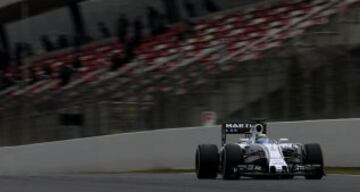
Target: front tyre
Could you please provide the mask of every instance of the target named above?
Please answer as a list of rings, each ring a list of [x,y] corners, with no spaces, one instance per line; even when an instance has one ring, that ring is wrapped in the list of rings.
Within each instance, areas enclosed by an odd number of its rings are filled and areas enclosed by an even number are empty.
[[[219,165],[219,160],[218,149],[216,145],[208,144],[202,144],[204,145],[199,145],[196,151],[196,157],[195,162],[196,174],[198,179],[216,179]]]
[[[237,166],[243,162],[243,159],[242,150],[240,146],[236,144],[226,144],[223,151],[222,152],[222,175],[224,180],[230,180],[239,179],[240,177],[240,175],[238,171]]]
[[[324,167],[322,151],[320,145],[316,143],[312,144],[305,144],[304,147],[305,156],[304,159],[304,164],[312,166],[315,169],[305,176],[306,179],[313,180],[320,180],[324,175]]]

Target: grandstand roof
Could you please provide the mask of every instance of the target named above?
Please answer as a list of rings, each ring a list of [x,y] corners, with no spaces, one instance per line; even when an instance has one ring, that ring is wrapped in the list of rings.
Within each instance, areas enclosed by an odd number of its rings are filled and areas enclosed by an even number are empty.
[[[65,6],[70,2],[74,2],[75,1],[79,2],[82,1],[86,1],[84,0],[1,0],[0,3],[0,23],[6,23],[13,22],[19,20],[21,20],[26,15],[27,17],[36,15],[55,9]],[[21,9],[25,6],[27,6],[27,10]]]

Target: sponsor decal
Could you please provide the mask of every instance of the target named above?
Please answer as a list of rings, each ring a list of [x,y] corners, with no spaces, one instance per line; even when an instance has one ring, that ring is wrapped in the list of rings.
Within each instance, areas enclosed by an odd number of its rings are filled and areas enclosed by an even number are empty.
[[[257,130],[255,131],[262,132],[266,132],[265,129],[265,125],[261,123],[252,121],[244,121],[246,122],[234,123],[224,123],[222,126],[223,130],[225,134],[238,134],[247,133],[254,129],[258,129],[259,125],[261,128],[261,130]]]
[[[227,123],[229,124],[225,124],[225,128],[236,128],[234,129],[241,128],[250,128],[254,126],[254,124],[246,123]]]

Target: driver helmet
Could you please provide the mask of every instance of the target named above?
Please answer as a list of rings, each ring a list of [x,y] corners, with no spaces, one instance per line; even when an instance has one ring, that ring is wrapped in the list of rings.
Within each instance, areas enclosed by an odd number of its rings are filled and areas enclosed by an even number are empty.
[[[269,143],[269,139],[267,135],[262,133],[260,134],[258,134],[256,138],[256,143],[262,144]]]

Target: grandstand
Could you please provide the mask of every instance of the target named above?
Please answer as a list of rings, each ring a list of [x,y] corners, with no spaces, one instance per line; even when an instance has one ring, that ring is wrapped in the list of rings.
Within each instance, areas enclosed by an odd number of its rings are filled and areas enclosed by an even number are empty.
[[[143,41],[134,49],[135,56],[115,70],[110,70],[113,56],[124,57],[127,53],[127,48],[117,37],[83,42],[79,45],[46,53],[42,51],[35,55],[23,58],[24,65],[10,65],[2,71],[5,76],[15,78],[18,73],[26,74],[30,66],[36,77],[44,77],[44,67],[48,65],[53,73],[32,83],[29,75],[22,80],[5,87],[0,93],[1,112],[0,123],[0,144],[5,145],[14,145],[143,130],[173,127],[195,126],[200,124],[200,114],[204,111],[215,111],[219,117],[218,122],[245,118],[264,117],[271,120],[284,120],[353,117],[360,113],[360,108],[359,60],[357,49],[360,42],[359,33],[359,0],[277,0],[273,1],[261,1],[248,5],[239,5],[235,8],[227,9],[233,5],[231,0],[228,6],[223,5],[224,10],[208,14],[203,13],[194,18],[175,21],[168,25],[166,30],[158,34],[145,33]],[[69,83],[63,84],[61,76],[63,67],[74,61],[77,58],[81,63]],[[50,4],[40,9],[27,9],[28,16],[33,16],[40,20],[46,10],[61,10],[69,4]],[[23,19],[22,15],[12,15],[6,10],[8,21]],[[91,7],[93,2],[75,2],[77,6]],[[75,32],[85,35],[85,30],[80,27]],[[35,23],[30,17],[25,19],[24,23]],[[2,8],[12,10],[16,3]],[[18,29],[14,23],[8,30]]]

